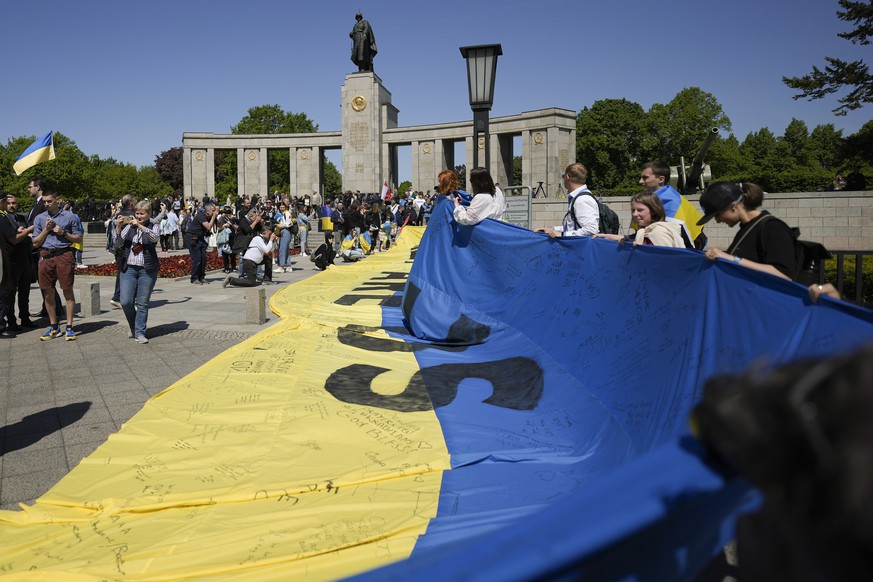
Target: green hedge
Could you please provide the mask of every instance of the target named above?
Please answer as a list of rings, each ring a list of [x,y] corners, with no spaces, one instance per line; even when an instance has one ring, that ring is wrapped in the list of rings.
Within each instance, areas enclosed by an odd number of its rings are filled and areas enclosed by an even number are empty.
[[[862,302],[868,306],[873,306],[873,256],[868,255],[862,257]],[[855,286],[855,275],[856,261],[855,256],[845,256],[843,263],[843,270],[844,274],[843,285],[843,295],[850,300],[854,300]],[[835,258],[825,261],[825,281],[837,286],[837,259]]]

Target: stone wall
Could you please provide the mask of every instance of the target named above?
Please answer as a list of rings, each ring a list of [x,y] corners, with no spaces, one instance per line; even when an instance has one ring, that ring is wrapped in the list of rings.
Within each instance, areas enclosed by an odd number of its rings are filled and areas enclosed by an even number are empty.
[[[830,250],[873,250],[873,191],[860,192],[827,192],[766,194],[762,208],[767,210],[790,225],[799,227],[802,239],[820,242]],[[533,224],[535,228],[560,224],[567,210],[567,199],[545,199],[539,198],[532,201]],[[705,231],[712,246],[725,249],[733,239],[736,231],[712,220],[706,226]],[[606,197],[605,201],[619,215],[623,231],[630,225],[630,197]],[[689,200],[699,209],[698,196],[689,196]]]

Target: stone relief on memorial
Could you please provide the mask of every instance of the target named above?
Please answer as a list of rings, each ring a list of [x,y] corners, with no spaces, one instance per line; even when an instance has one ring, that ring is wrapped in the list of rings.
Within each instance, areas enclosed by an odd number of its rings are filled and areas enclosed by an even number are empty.
[[[349,139],[350,145],[357,151],[365,151],[370,141],[369,130],[369,124],[366,122],[353,122],[350,124]]]

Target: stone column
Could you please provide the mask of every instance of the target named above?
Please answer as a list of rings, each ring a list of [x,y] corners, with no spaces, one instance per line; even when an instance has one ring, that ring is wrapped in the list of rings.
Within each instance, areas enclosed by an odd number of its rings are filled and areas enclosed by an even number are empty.
[[[190,200],[192,193],[192,152],[191,148],[185,147],[183,150],[183,197],[185,201]]]
[[[211,200],[215,201],[215,152],[214,148],[208,148],[206,151],[206,188],[205,192]]]
[[[270,195],[269,174],[268,164],[269,166],[268,151],[266,147],[261,147],[259,150],[259,155],[258,178],[260,193],[264,197]]]
[[[237,148],[237,196],[239,197],[247,194],[245,180],[245,152],[243,148]]]
[[[243,169],[244,179],[244,193],[250,196],[257,194],[262,196],[267,193],[262,191],[261,178],[261,149],[248,148],[244,150],[244,159],[241,165]]]
[[[491,149],[490,172],[494,181],[503,187],[513,185],[512,180],[513,167],[512,160],[512,136],[508,134],[491,134]]]
[[[210,150],[204,149],[191,149],[191,187],[190,194],[186,194],[186,198],[202,199],[203,195],[208,192],[209,184],[209,168],[210,166],[208,154]],[[213,172],[213,191],[214,189],[214,170]]]

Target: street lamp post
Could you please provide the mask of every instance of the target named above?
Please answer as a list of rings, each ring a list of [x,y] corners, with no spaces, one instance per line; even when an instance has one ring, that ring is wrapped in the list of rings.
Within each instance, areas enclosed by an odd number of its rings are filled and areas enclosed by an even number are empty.
[[[473,112],[473,167],[479,167],[478,155],[480,134],[484,139],[484,146],[485,158],[483,166],[490,171],[489,114],[493,101],[493,92],[496,75],[497,57],[503,54],[501,44],[460,47],[461,54],[466,59],[467,65],[470,106]]]

